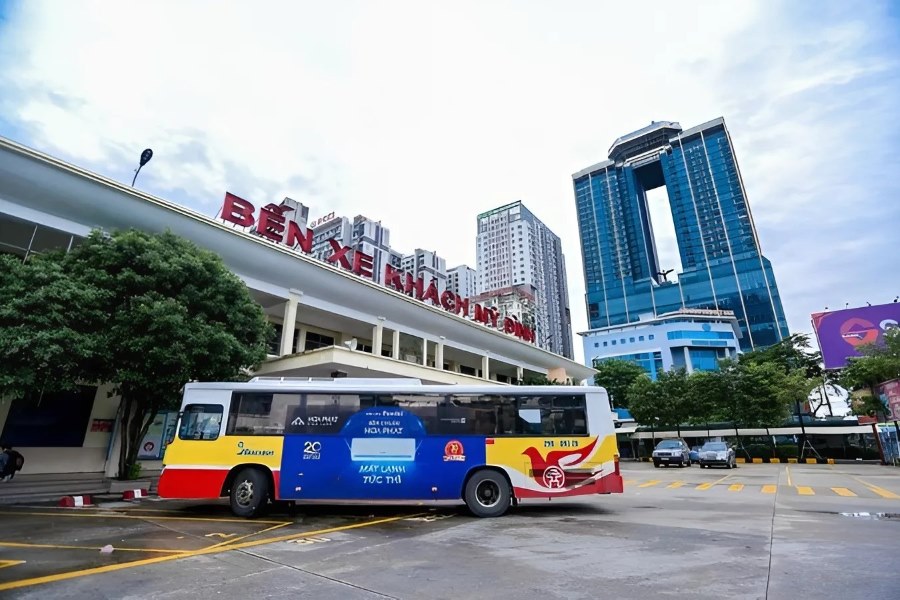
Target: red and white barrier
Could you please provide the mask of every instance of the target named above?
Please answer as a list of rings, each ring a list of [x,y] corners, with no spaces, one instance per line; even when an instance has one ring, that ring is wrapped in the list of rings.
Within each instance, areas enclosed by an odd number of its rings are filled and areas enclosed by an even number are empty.
[[[130,490],[124,490],[122,498],[124,500],[131,500],[148,497],[148,490],[144,489],[132,489]]]
[[[59,504],[60,507],[83,507],[92,505],[91,497],[89,496],[77,495],[79,496],[66,496],[60,499]]]

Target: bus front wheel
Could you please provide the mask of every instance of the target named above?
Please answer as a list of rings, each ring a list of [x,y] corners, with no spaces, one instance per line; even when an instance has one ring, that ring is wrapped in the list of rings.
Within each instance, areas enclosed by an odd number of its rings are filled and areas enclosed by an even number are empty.
[[[265,508],[269,495],[269,485],[267,477],[259,469],[247,468],[240,471],[232,482],[230,497],[231,510],[236,516],[245,517],[254,517],[259,515]]]
[[[477,517],[497,517],[503,515],[511,505],[511,492],[509,484],[505,477],[497,471],[489,470],[481,470],[472,475],[466,485],[464,497],[465,502],[470,511]]]

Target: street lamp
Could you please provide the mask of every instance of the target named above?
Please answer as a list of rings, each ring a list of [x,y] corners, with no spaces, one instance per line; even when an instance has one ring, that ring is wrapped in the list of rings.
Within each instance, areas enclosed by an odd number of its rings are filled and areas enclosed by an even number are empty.
[[[142,167],[148,163],[151,159],[153,155],[152,149],[148,148],[141,153],[139,167],[135,170],[135,174],[132,183],[133,188],[135,183],[136,178]]]

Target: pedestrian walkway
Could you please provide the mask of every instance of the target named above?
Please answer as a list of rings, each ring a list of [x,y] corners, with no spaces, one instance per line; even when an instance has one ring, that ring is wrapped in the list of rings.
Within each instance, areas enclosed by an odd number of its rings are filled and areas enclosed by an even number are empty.
[[[0,482],[0,504],[4,505],[30,503],[55,502],[64,496],[72,496],[76,495],[91,496],[114,494],[121,496],[122,490],[131,487],[140,487],[154,491],[159,472],[154,472],[141,479],[133,482],[123,482],[105,477],[103,473],[34,474],[18,474],[10,481]]]

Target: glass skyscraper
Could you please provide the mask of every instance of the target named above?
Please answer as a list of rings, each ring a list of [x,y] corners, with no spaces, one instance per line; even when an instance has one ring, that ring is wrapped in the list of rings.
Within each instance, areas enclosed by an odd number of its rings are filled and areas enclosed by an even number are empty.
[[[741,349],[748,350],[774,344],[789,334],[771,263],[762,253],[728,130],[722,117],[684,131],[676,122],[657,122],[615,140],[608,160],[573,174],[583,258],[589,324],[592,329],[627,323],[685,308],[734,311],[742,334]],[[683,272],[668,274],[668,265],[660,265],[647,200],[647,191],[664,186],[667,192]]]

